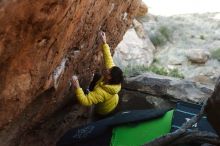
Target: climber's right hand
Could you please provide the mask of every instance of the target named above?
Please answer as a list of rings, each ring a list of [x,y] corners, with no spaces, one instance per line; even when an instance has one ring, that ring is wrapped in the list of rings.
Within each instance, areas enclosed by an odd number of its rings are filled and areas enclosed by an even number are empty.
[[[79,82],[77,76],[73,75],[75,76],[72,76],[72,81],[71,79],[72,84],[75,89],[78,88],[80,88]]]

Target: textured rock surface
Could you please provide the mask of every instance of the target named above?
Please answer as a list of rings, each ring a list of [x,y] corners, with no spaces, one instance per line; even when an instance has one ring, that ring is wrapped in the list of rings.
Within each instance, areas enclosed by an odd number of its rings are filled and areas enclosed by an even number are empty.
[[[122,68],[124,69],[125,68],[128,66],[137,66],[139,65],[148,66],[152,63],[153,59],[153,56],[155,48],[152,44],[147,36],[143,39],[139,38],[134,28],[132,28],[128,30],[124,36],[123,39],[117,47],[113,58],[116,64]]]
[[[146,4],[142,1],[142,2],[138,11],[137,16],[144,16],[147,12],[148,14],[148,8]]]
[[[185,101],[196,102],[201,102],[212,94],[213,90],[213,87],[212,87],[194,82],[185,80],[178,79],[170,77],[162,76],[154,74],[152,74],[146,73],[135,77],[129,78],[125,81],[125,83],[124,88],[128,90],[138,91],[156,96],[173,99]]]
[[[157,47],[155,57],[157,61],[157,65],[160,65],[165,68],[172,69],[178,69],[180,73],[182,73],[185,79],[189,80],[200,81],[204,83],[204,77],[206,83],[210,84],[215,85],[216,80],[219,76],[220,68],[220,62],[217,60],[219,55],[218,55],[217,51],[220,45],[220,32],[219,21],[218,17],[220,12],[214,13],[190,14],[177,15],[166,17],[160,16],[146,15],[137,19],[141,22],[147,35],[148,35]],[[202,80],[199,79],[202,75]]]
[[[124,88],[120,94],[120,104],[118,109],[121,111],[131,110],[138,109],[136,110],[143,109],[160,109],[169,108],[173,108],[175,107],[175,103],[170,100],[169,98],[165,98],[157,96],[158,97],[149,94],[133,90],[125,89]]]
[[[138,36],[143,39],[146,38],[147,35],[146,34],[144,30],[143,26],[140,22],[135,19],[134,18],[132,25],[133,23],[133,26]]]
[[[101,63],[100,43],[97,38],[97,34],[100,29],[106,32],[110,46],[114,49],[130,25],[135,15],[140,4],[140,0],[128,0],[124,1],[110,0],[90,0],[82,1],[68,0],[64,1],[48,0],[41,0],[35,1],[24,0],[20,1],[0,1],[0,97],[0,145],[4,146],[13,145],[48,145],[54,145],[55,140],[67,129],[69,125],[73,126],[83,122],[82,114],[88,109],[77,108],[71,109],[69,113],[76,113],[69,117],[75,120],[67,120],[65,126],[61,127],[52,126],[48,128],[48,125],[54,125],[50,121],[58,125],[62,125],[58,119],[65,117],[65,112],[60,117],[55,116],[58,111],[65,111],[63,107],[67,107],[67,103],[73,103],[68,106],[72,107],[74,102],[70,88],[69,81],[71,75],[76,74],[79,76],[80,83],[85,87],[90,79],[93,71],[100,67]],[[26,132],[34,128],[38,130],[29,134]],[[48,137],[40,143],[39,139],[43,137]],[[50,117],[56,117],[52,121]]]
[[[189,49],[186,54],[189,61],[193,62],[191,63],[196,63],[203,64],[207,62],[207,61],[210,57],[210,53],[208,51],[200,49]]]

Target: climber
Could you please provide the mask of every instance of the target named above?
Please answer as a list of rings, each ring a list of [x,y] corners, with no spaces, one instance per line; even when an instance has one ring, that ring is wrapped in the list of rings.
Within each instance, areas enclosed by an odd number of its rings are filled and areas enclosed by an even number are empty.
[[[118,94],[121,89],[121,84],[123,81],[123,73],[121,69],[114,64],[111,54],[109,45],[106,42],[106,36],[104,32],[100,32],[99,35],[103,43],[102,48],[103,56],[104,58],[105,68],[102,72],[102,75],[96,74],[94,75],[93,80],[90,85],[88,94],[85,94],[85,93],[80,86],[77,77],[75,76],[72,77],[72,84],[74,88],[78,101],[83,105],[88,106],[95,105],[95,115],[97,115],[101,117],[105,117],[109,115],[111,115],[116,112],[116,105],[117,107],[119,101],[119,97]]]

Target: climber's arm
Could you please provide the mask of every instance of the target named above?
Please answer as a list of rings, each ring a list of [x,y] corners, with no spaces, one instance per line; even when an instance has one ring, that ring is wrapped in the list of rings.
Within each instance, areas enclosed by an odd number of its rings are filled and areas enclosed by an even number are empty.
[[[106,36],[104,32],[100,32],[100,35],[103,42],[102,49],[104,58],[105,66],[108,70],[109,69],[114,66],[115,66],[115,65],[112,58],[109,45],[107,44],[106,40]]]
[[[85,106],[88,106],[99,103],[99,102],[103,102],[104,101],[104,97],[99,94],[95,91],[93,91],[89,92],[86,96],[84,93],[82,89],[83,88],[78,88],[75,90],[76,96],[77,98],[80,103],[81,104]]]
[[[72,84],[75,90],[76,96],[79,101],[82,105],[89,106],[93,104],[98,104],[96,103],[103,102],[104,100],[104,96],[101,96],[100,93],[96,92],[98,91],[92,91],[88,93],[90,94],[85,95],[82,89],[82,87],[81,89],[78,81],[78,80],[76,76],[73,76],[72,79]]]
[[[107,43],[103,44],[102,48],[103,46],[102,50],[103,48],[103,53],[105,65],[106,68],[109,69],[113,67],[114,65],[115,67],[114,61],[113,63],[113,58],[112,58],[109,45]]]

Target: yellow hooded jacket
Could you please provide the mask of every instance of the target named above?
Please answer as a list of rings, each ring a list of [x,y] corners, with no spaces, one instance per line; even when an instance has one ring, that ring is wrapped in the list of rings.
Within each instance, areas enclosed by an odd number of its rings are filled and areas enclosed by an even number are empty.
[[[76,95],[79,101],[82,105],[89,106],[95,104],[97,105],[96,111],[98,114],[105,115],[109,113],[115,109],[118,103],[119,99],[118,93],[121,89],[121,84],[111,85],[105,84],[102,77],[96,84],[93,91],[89,92],[86,96],[84,93],[82,89],[83,88],[77,88],[76,91]],[[112,58],[109,46],[108,44],[104,44],[102,47],[105,65],[107,69],[109,69],[113,67],[115,65]]]

